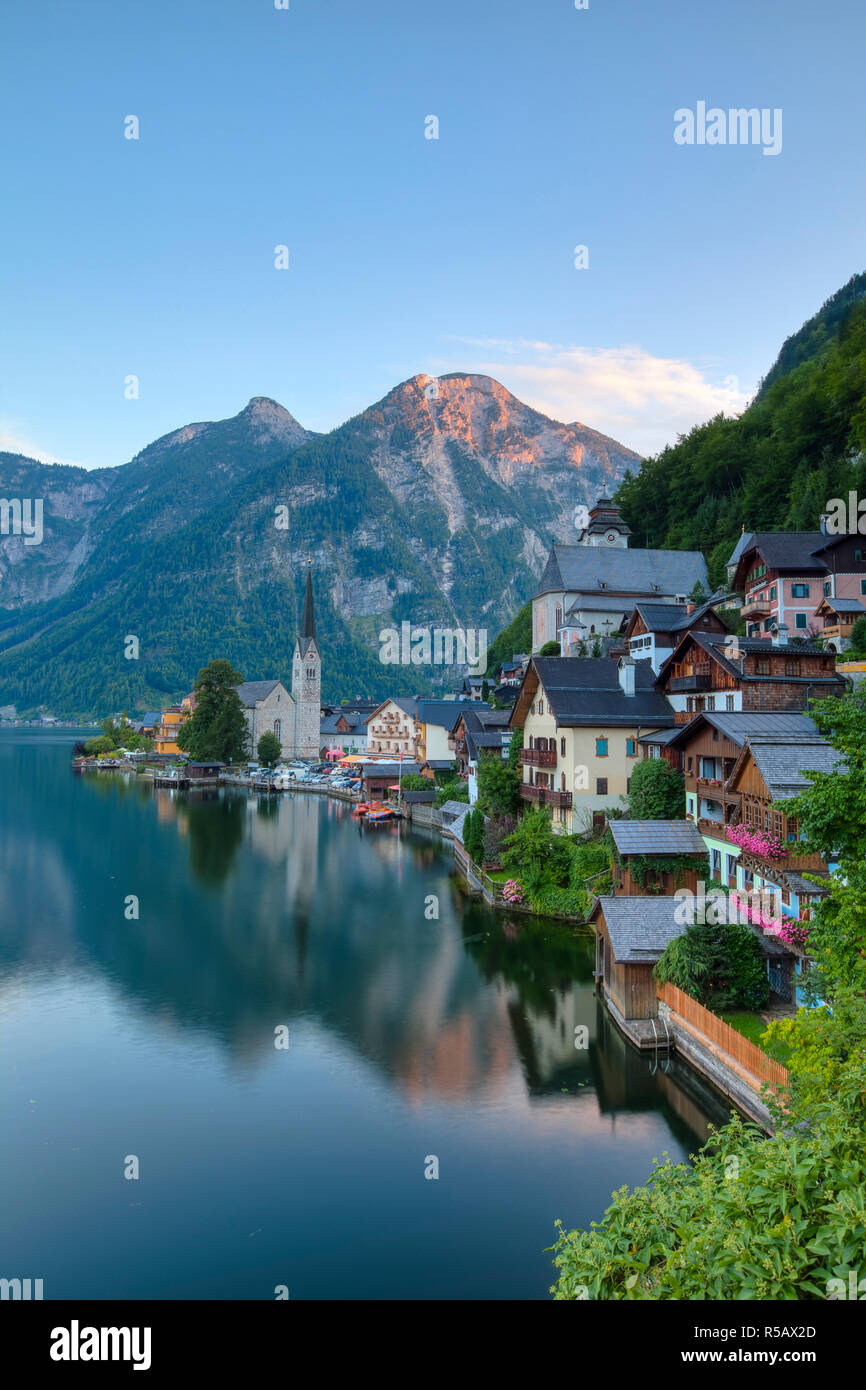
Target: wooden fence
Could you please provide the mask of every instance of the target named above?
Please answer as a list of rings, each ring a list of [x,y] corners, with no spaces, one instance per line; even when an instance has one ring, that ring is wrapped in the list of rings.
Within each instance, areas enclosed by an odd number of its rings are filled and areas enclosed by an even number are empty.
[[[772,1059],[753,1043],[717,1016],[705,1008],[689,995],[668,982],[658,987],[658,997],[687,1024],[702,1034],[710,1043],[733,1059],[759,1082],[780,1085],[786,1084],[788,1077],[787,1069],[780,1063]]]

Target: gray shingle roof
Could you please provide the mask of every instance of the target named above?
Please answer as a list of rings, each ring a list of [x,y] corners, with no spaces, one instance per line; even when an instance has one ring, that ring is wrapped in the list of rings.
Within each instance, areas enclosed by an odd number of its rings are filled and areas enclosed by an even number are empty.
[[[803,774],[804,770],[832,773],[837,764],[842,764],[841,754],[820,736],[805,737],[789,736],[784,738],[749,735],[748,747],[773,799],[780,800],[793,796],[812,784]]]
[[[707,851],[703,838],[693,823],[685,820],[634,820],[621,819],[610,821],[609,827],[617,849],[620,855],[647,854],[671,855],[680,854],[694,854],[706,859]]]
[[[705,560],[700,552],[656,550],[636,550],[565,544],[555,541],[534,597],[557,590],[588,594],[599,590],[599,580],[604,581],[608,590],[636,594],[689,594],[698,580],[708,587]]]
[[[421,699],[418,703],[418,717],[420,722],[433,724],[449,729],[453,728],[460,714],[466,709],[488,709],[486,702],[462,702],[454,700]]]
[[[866,608],[860,600],[855,598],[842,598],[834,599],[829,597],[824,600],[824,604],[833,611],[837,613],[855,613],[859,615],[866,613]]]
[[[280,682],[275,680],[268,681],[246,682],[236,688],[242,704],[245,708],[254,708],[257,702],[266,698]]]
[[[693,733],[695,720],[702,719],[715,728],[726,738],[741,747],[750,735],[764,735],[813,736],[817,734],[817,727],[809,717],[798,713],[747,711],[720,712],[712,711],[701,711],[689,725],[678,725],[670,737],[676,740],[682,739],[688,730]],[[648,735],[645,741],[658,742]]]
[[[750,550],[757,550],[763,562],[771,569],[822,570],[826,568],[823,562],[815,557],[813,552],[826,544],[827,536],[819,531],[753,533],[737,559],[742,559]]]
[[[743,531],[738,540],[727,562],[727,566],[735,566],[744,550],[748,547],[753,539],[753,533]]]
[[[649,662],[634,662],[635,694],[628,697],[620,687],[617,662],[609,658],[532,658],[533,664],[558,725],[573,727],[600,724],[633,726],[637,724],[664,727],[674,724],[674,712],[666,698],[654,688],[656,678]]]
[[[670,941],[683,934],[686,927],[676,921],[675,914],[680,902],[672,897],[619,896],[599,898],[592,915],[602,911],[615,958],[619,962],[635,962],[654,963]]]

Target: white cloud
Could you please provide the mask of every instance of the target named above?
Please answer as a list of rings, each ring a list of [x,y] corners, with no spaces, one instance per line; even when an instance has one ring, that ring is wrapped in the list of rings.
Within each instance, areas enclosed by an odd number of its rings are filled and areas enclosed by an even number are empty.
[[[638,346],[629,345],[613,348],[594,348],[529,342],[524,340],[491,340],[460,338],[462,345],[482,352],[481,356],[461,354],[460,362],[438,370],[463,370],[490,375],[501,381],[517,397],[552,418],[568,423],[577,421],[610,436],[643,455],[652,454],[692,428],[720,412],[732,416],[742,413],[755,391],[743,389],[733,375],[716,385],[705,371],[687,360],[657,357]]]
[[[70,460],[60,459],[55,455],[46,452],[24,438],[18,432],[14,424],[6,421],[0,421],[0,452],[7,452],[21,455],[42,463],[70,463]],[[74,466],[83,466],[78,463]]]

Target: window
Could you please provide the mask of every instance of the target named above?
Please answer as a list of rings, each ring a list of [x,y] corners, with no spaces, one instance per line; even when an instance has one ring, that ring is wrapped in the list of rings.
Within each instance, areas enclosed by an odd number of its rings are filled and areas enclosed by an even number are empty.
[[[770,671],[770,662],[765,658],[758,658],[756,665],[756,670],[758,675],[768,675]]]
[[[805,583],[794,583],[791,590],[793,598],[808,598],[810,595],[810,585]]]
[[[562,757],[565,757],[566,751],[566,741],[564,735],[560,740],[560,753]]]
[[[544,705],[542,700],[538,700],[538,714],[543,716],[544,710]]]
[[[797,676],[798,668],[796,661],[792,659],[786,659],[785,664],[785,674],[788,676]]]
[[[799,612],[795,614],[795,627],[800,630],[804,630],[807,628],[808,618],[806,613]]]
[[[768,595],[768,599],[773,602],[777,597],[777,590],[774,584],[770,589]]]
[[[277,719],[274,723],[273,730],[274,734],[277,738],[277,739],[281,740],[281,721]]]
[[[823,585],[823,593],[825,597],[829,597],[831,594],[832,585],[830,580],[826,580]]]
[[[596,795],[608,795],[608,778],[596,778]]]
[[[866,595],[866,580],[861,579],[860,584],[861,596]]]
[[[627,757],[636,757],[636,741],[633,737],[626,740],[626,753]]]
[[[711,695],[706,697],[705,708],[711,711],[715,710],[715,695]]]
[[[693,771],[693,756],[688,754],[687,761],[687,770],[690,775]]]
[[[726,695],[726,711],[733,711],[735,708],[735,700],[733,695]]]
[[[562,610],[561,605],[557,604],[555,607],[555,620],[554,625],[556,631],[562,626]]]
[[[763,624],[763,628],[765,632],[769,631],[772,629],[774,621],[775,621],[773,617],[769,617],[764,620]]]
[[[606,737],[598,737],[596,740],[596,756],[601,757],[606,757],[608,754],[608,741]]]

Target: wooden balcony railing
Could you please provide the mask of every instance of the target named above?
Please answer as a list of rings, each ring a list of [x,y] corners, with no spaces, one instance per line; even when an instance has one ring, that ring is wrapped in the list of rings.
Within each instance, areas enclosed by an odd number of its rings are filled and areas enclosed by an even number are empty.
[[[557,755],[555,750],[521,749],[519,756],[520,763],[524,765],[537,766],[551,768],[556,766]]]
[[[539,803],[569,809],[573,804],[573,793],[566,791],[560,791],[537,785],[522,783],[520,787],[520,795],[522,799]]]

